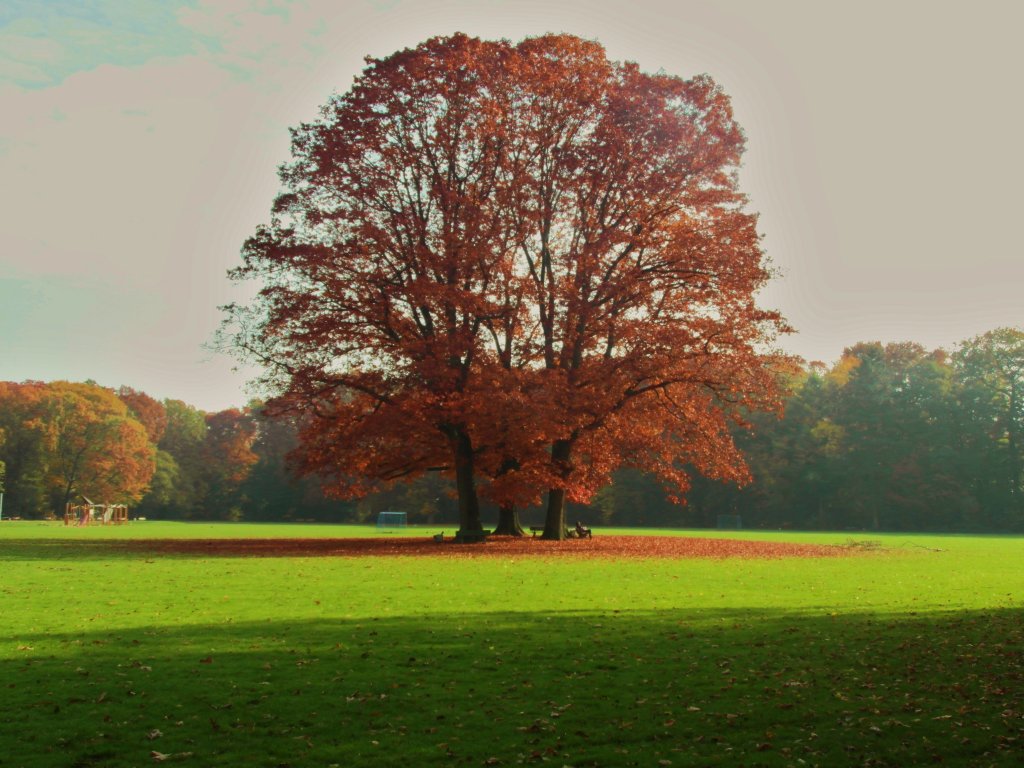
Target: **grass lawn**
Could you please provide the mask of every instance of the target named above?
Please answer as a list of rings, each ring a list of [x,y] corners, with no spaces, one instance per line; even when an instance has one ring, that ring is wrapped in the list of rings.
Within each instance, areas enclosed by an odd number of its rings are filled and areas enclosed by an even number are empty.
[[[547,765],[560,766],[1019,765],[1024,748],[1024,538],[855,534],[882,545],[848,557],[817,559],[727,560],[363,557],[223,558],[129,552],[96,544],[105,538],[346,537],[378,534],[374,529],[342,526],[220,525],[145,522],[117,528],[72,529],[50,523],[0,522],[0,766],[136,766],[164,762],[190,766]],[[734,537],[844,545],[851,534],[742,533]],[[405,535],[430,535],[431,529],[409,529]],[[664,535],[725,535],[664,531]]]

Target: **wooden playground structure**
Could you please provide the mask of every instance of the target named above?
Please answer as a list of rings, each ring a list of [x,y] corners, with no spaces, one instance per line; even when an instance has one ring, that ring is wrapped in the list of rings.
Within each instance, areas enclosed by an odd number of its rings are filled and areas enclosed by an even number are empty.
[[[86,526],[92,523],[106,525],[128,523],[128,506],[123,504],[97,504],[84,497],[86,503],[80,504],[67,503],[64,518],[64,526]]]

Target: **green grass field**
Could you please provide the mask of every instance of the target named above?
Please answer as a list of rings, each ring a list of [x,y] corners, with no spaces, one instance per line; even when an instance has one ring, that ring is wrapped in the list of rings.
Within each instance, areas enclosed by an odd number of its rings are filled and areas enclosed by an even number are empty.
[[[0,766],[137,766],[164,762],[190,766],[548,765],[559,766],[1019,765],[1024,745],[1024,538],[854,534],[882,546],[836,559],[716,560],[481,558],[208,558],[135,554],[96,544],[107,538],[376,536],[376,530],[336,526],[217,525],[145,522],[119,528],[68,529],[54,524],[4,521],[0,531]],[[844,544],[851,534],[744,533],[736,537]]]

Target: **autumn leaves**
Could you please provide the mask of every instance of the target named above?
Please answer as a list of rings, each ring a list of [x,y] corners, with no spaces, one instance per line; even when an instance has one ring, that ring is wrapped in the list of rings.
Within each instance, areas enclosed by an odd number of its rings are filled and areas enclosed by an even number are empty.
[[[337,495],[361,495],[381,484],[440,468],[455,477],[462,531],[480,530],[479,493],[502,506],[509,533],[518,530],[513,507],[547,498],[546,538],[565,535],[564,499],[586,500],[624,463],[655,472],[670,488],[686,490],[688,469],[742,482],[747,472],[726,428],[744,408],[772,408],[777,401],[772,359],[762,353],[785,324],[777,314],[757,308],[753,295],[767,279],[753,214],[747,212],[735,176],[744,138],[723,92],[705,75],[688,81],[608,61],[600,44],[565,35],[550,35],[513,44],[456,36],[435,39],[370,64],[349,92],[328,102],[319,120],[293,130],[293,160],[280,171],[284,187],[271,220],[247,242],[236,278],[257,281],[263,288],[251,306],[230,308],[230,341],[241,356],[264,364],[272,409],[299,413],[304,422],[296,458],[301,470],[326,476]]]
[[[66,504],[85,493],[100,503],[135,502],[147,491],[154,471],[154,448],[148,435],[156,426],[142,399],[153,402],[144,395],[125,389],[120,397],[112,391],[92,384],[58,381],[47,384],[40,382],[0,382],[0,455],[6,464],[8,489],[14,497],[8,501],[8,515],[33,515],[45,510],[63,511]],[[137,418],[133,409],[137,405],[146,414]]]

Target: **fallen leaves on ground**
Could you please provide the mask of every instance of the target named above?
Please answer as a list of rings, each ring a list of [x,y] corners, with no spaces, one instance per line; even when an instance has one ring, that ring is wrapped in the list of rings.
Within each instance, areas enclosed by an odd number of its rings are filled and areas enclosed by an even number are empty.
[[[401,556],[454,557],[520,556],[615,558],[746,558],[750,559],[811,558],[848,556],[854,551],[850,547],[713,538],[664,536],[599,536],[592,539],[570,539],[563,541],[550,541],[528,537],[492,536],[482,543],[462,544],[451,542],[436,542],[427,537],[368,538],[206,539],[157,539],[120,542],[114,546],[137,551],[172,554],[237,557],[315,557]]]

